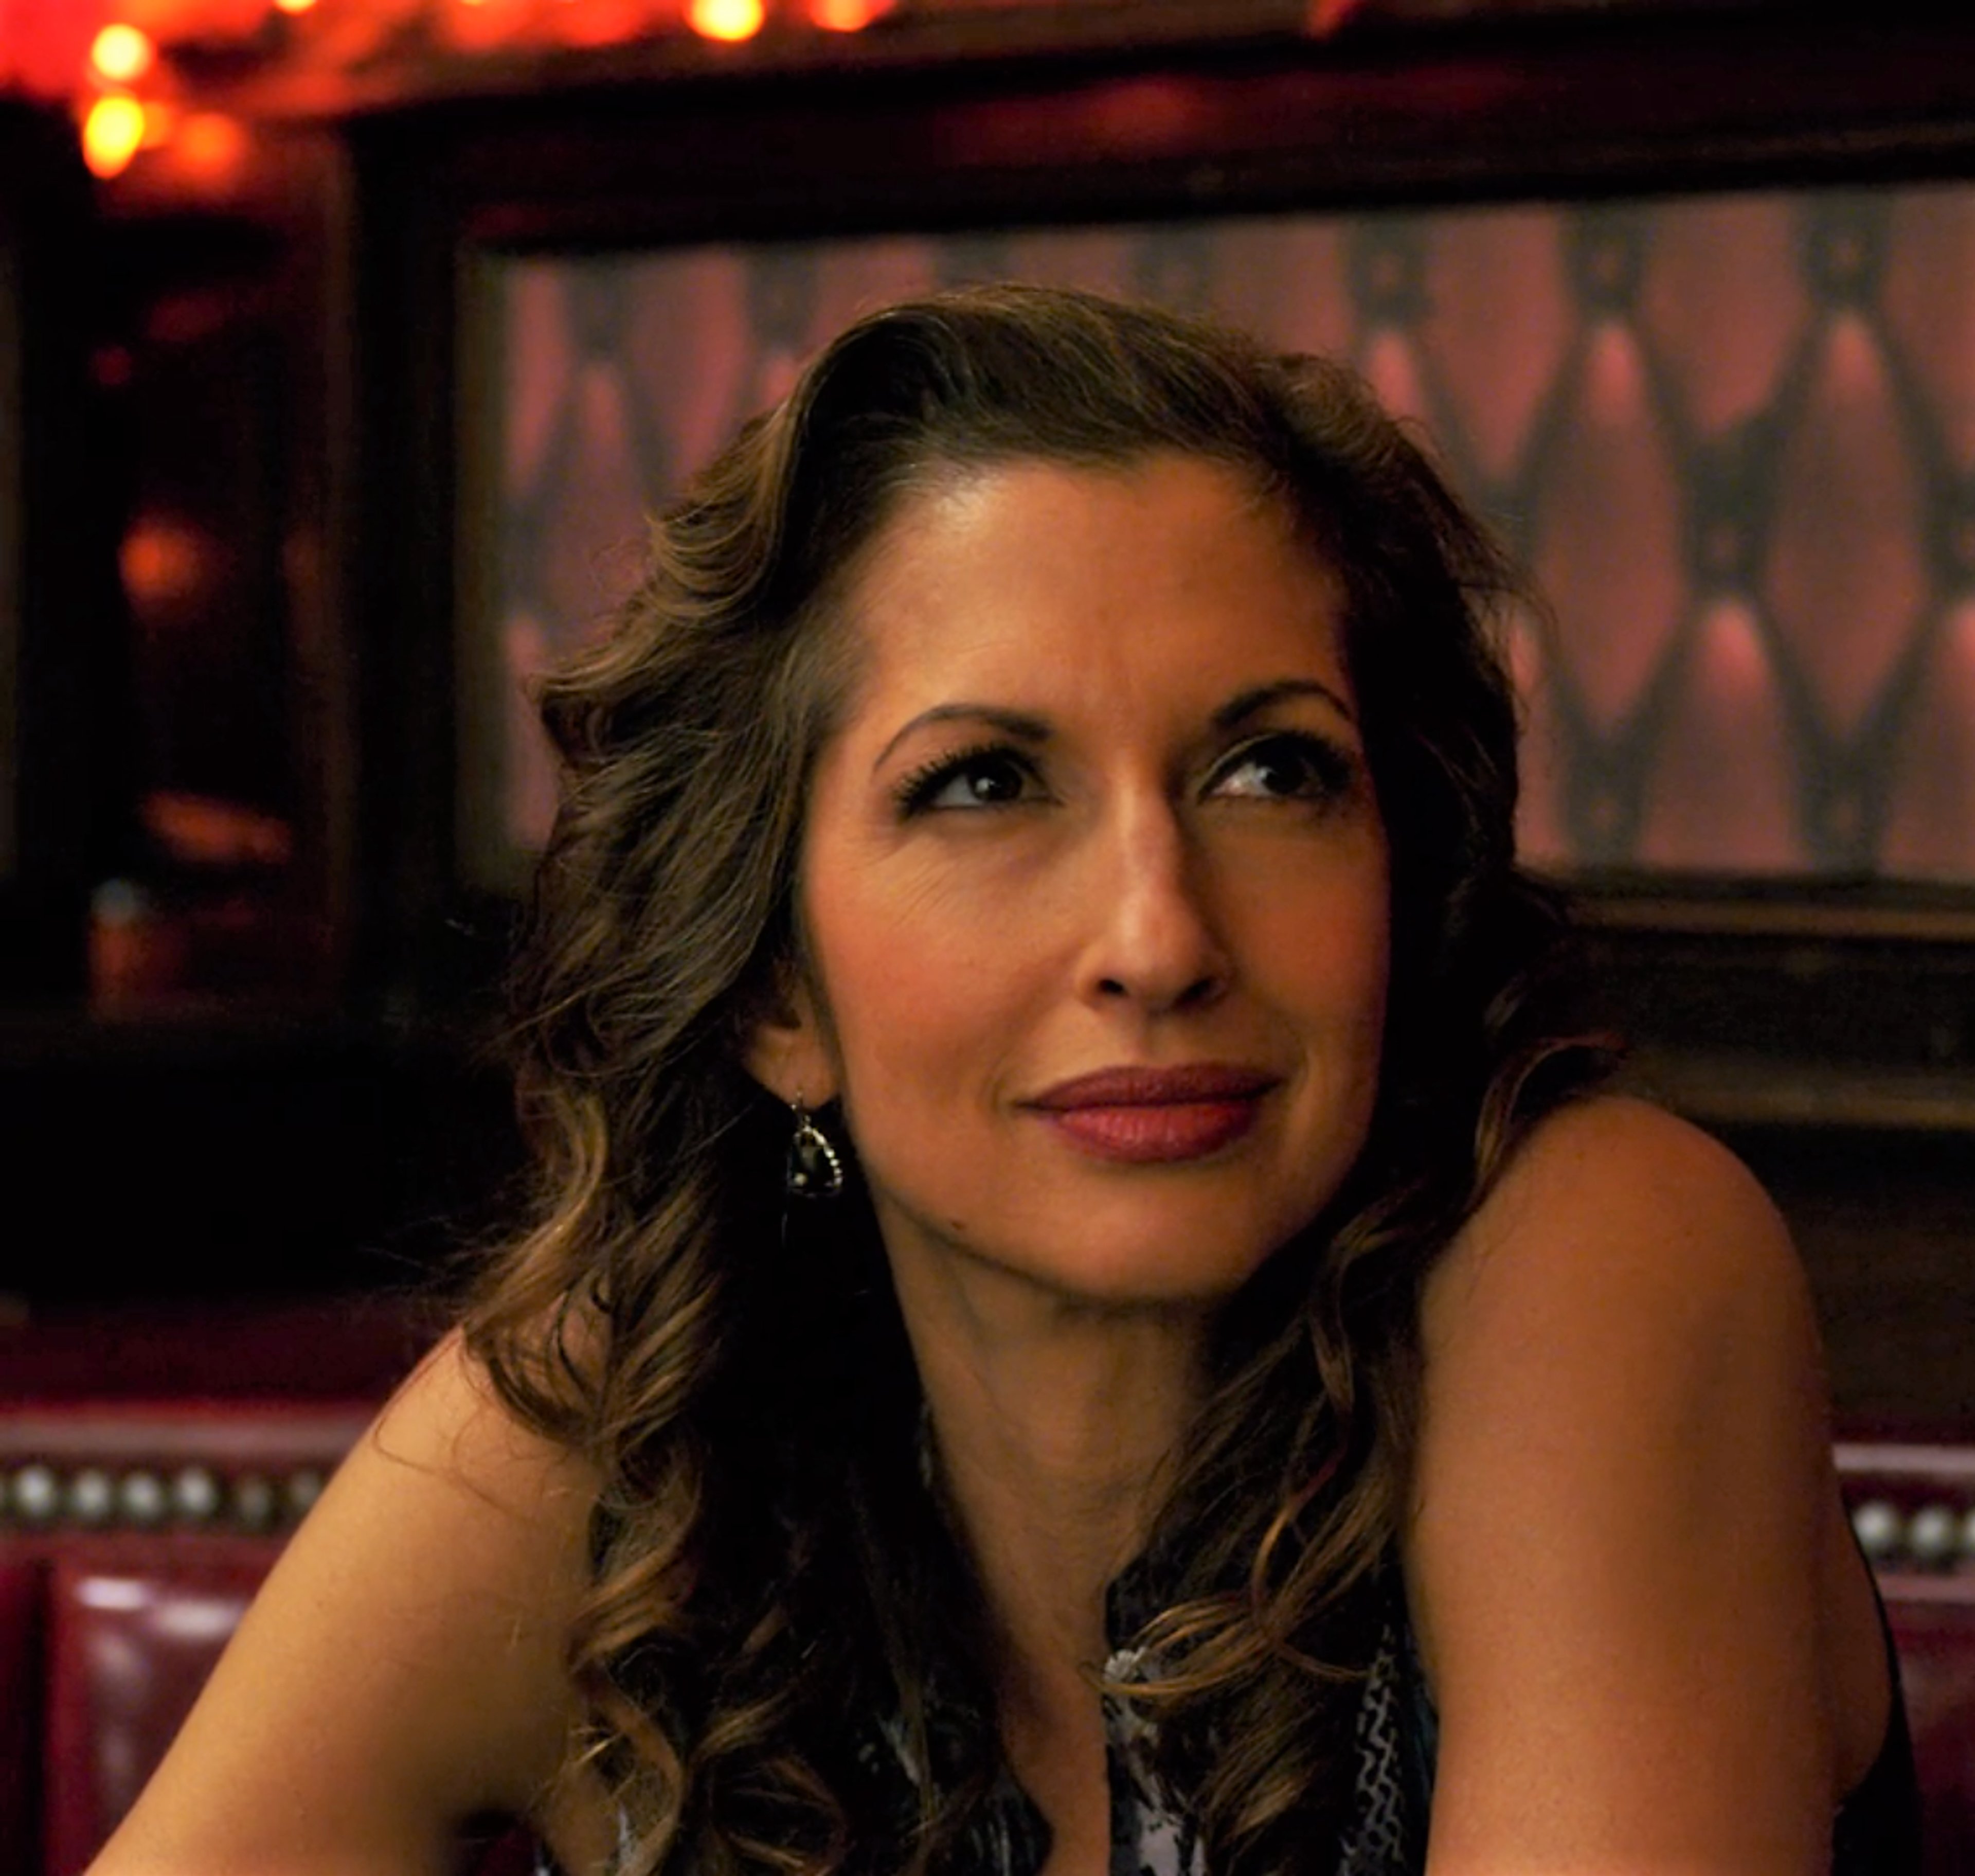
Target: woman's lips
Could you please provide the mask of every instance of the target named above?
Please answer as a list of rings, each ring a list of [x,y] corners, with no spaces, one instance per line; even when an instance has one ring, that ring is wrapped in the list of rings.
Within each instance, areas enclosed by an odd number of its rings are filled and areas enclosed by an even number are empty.
[[[1204,1157],[1221,1150],[1251,1130],[1259,1118],[1261,1099],[1278,1084],[1278,1077],[1260,1071],[1224,1064],[1198,1064],[1167,1069],[1128,1067],[1104,1069],[1056,1085],[1028,1102],[1076,1147],[1098,1158],[1134,1164],[1172,1163]]]

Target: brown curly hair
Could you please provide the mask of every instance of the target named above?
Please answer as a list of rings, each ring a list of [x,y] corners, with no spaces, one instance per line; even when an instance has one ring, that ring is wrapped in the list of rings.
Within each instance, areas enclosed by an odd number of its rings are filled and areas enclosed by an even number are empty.
[[[593,1585],[569,1640],[569,1663],[593,1720],[593,1756],[622,1805],[628,1871],[929,1871],[952,1864],[1002,1769],[978,1587],[923,1477],[918,1387],[868,1203],[858,1191],[787,1246],[778,1178],[788,1121],[741,1066],[741,1046],[797,958],[797,864],[808,777],[856,678],[846,598],[864,553],[909,495],[958,470],[1026,459],[1096,467],[1177,451],[1234,467],[1281,504],[1346,588],[1346,649],[1392,857],[1393,963],[1380,1095],[1368,1143],[1342,1192],[1221,1313],[1206,1404],[1154,1537],[1165,1602],[1142,1635],[1155,1671],[1127,1693],[1156,1718],[1158,1776],[1198,1822],[1208,1867],[1228,1876],[1327,1868],[1349,1794],[1352,1717],[1402,1511],[1419,1384],[1416,1315],[1423,1277],[1534,1115],[1582,1077],[1537,991],[1553,947],[1553,908],[1514,864],[1517,715],[1497,639],[1510,572],[1423,453],[1346,370],[1159,311],[1069,291],[1005,285],[937,296],[866,317],[818,356],[782,404],[752,422],[656,524],[649,571],[606,639],[544,685],[541,705],[566,783],[516,983],[518,1096],[537,1168],[537,1215],[490,1273],[466,1317],[468,1342],[519,1418],[589,1457],[603,1483],[593,1522]],[[908,1812],[859,1745],[879,1717],[902,1734],[919,1773]]]

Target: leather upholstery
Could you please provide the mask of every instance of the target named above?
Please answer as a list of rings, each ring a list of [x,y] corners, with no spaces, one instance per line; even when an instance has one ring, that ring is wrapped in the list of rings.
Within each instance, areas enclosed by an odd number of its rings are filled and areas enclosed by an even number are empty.
[[[0,1876],[76,1876],[113,1829],[168,1746],[294,1523],[376,1410],[370,1400],[38,1401],[11,1406],[0,1418]],[[526,1876],[534,1866],[531,1839],[498,1830],[475,1865],[476,1876]]]
[[[1897,1648],[1921,1787],[1925,1876],[1966,1876],[1975,1869],[1975,1447],[1908,1439],[1839,1444],[1835,1457],[1855,1530],[1877,1575]]]
[[[1928,1599],[1901,1597],[1889,1602],[1889,1613],[1898,1651],[1922,1795],[1924,1876],[1965,1876],[1975,1869],[1975,1580],[1970,1580],[1961,1597]]]
[[[316,1480],[334,1464],[372,1411],[370,1402],[209,1401],[35,1405],[0,1417],[0,1477],[7,1516],[0,1526],[0,1876],[74,1876],[113,1827],[167,1745]],[[1927,1819],[1927,1876],[1964,1876],[1975,1865],[1975,1451],[1911,1443],[1902,1446],[1840,1446],[1838,1457],[1855,1522],[1878,1574],[1901,1661]],[[522,1876],[531,1865],[526,1834],[511,1833],[485,1855],[481,1876]],[[189,1470],[206,1481],[198,1490],[179,1491]]]
[[[130,1806],[172,1740],[273,1559],[277,1547],[271,1540],[192,1539],[197,1548],[161,1554],[157,1543],[82,1546],[54,1559],[50,1572],[44,1828],[45,1861],[51,1872],[81,1870]]]
[[[39,1781],[35,1775],[36,1720],[40,1708],[41,1577],[33,1565],[21,1562],[0,1562],[0,1876],[29,1876],[36,1868],[32,1855],[38,1828]]]
[[[376,1411],[370,1399],[143,1401],[56,1398],[12,1402],[0,1416],[0,1876],[71,1876],[93,1856],[159,1759],[294,1520]]]

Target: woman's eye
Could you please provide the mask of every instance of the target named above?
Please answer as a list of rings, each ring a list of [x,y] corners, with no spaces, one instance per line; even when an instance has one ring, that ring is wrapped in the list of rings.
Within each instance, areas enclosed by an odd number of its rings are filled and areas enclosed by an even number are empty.
[[[902,808],[907,815],[926,812],[988,809],[1013,804],[1035,797],[1040,790],[1032,770],[1023,759],[1009,751],[989,750],[966,752],[942,759],[905,778],[899,790]]]
[[[1211,780],[1208,793],[1218,797],[1269,800],[1323,801],[1333,800],[1349,792],[1358,772],[1356,757],[1327,740],[1299,734],[1273,735],[1248,744],[1224,761]]]

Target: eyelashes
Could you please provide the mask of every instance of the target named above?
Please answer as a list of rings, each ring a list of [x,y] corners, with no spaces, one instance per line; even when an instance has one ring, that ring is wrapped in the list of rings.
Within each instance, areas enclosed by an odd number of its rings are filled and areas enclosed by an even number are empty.
[[[1217,761],[1201,788],[1201,799],[1321,806],[1346,800],[1358,790],[1363,773],[1363,757],[1355,750],[1326,736],[1306,731],[1271,731],[1244,742]],[[1028,753],[1004,741],[988,741],[943,754],[901,777],[892,790],[896,810],[902,820],[932,813],[977,813],[1020,806],[1051,798],[1034,760]]]
[[[1022,800],[1040,797],[1043,791],[1033,764],[1025,754],[1004,742],[984,742],[941,755],[902,777],[892,791],[900,818],[911,818],[928,812],[945,810],[976,811],[1011,805]]]
[[[1349,795],[1358,783],[1362,762],[1356,753],[1332,739],[1304,731],[1275,731],[1258,737],[1237,748],[1217,767],[1210,781],[1209,792],[1241,798],[1316,803],[1333,801]]]

